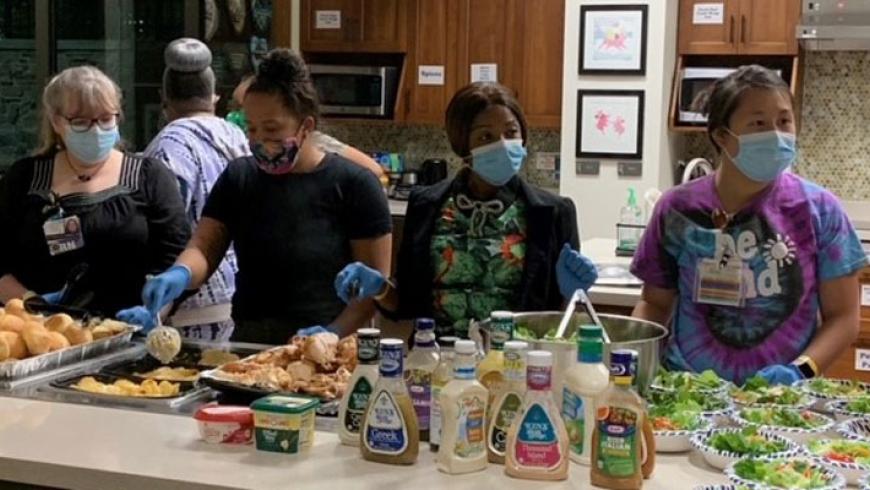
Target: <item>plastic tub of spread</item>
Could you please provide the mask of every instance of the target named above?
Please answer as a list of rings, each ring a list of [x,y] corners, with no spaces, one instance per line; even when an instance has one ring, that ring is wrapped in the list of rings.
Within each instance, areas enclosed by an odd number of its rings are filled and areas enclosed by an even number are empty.
[[[256,450],[294,454],[308,448],[313,444],[315,425],[315,412],[320,403],[318,399],[297,395],[271,395],[255,401],[251,406],[254,418]]]
[[[225,443],[230,444],[250,444],[253,440],[254,423],[252,410],[248,407],[240,406],[230,406],[206,405],[198,410],[193,417],[197,420],[200,435],[205,442],[213,444]]]

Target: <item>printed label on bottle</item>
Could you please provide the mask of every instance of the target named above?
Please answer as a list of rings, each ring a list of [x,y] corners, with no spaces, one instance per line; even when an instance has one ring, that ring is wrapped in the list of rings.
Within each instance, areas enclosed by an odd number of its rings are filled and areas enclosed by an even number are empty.
[[[584,448],[585,426],[585,416],[583,399],[577,394],[567,388],[563,388],[563,400],[562,415],[569,438],[569,449],[573,454],[582,455]]]
[[[551,389],[551,373],[552,371],[551,367],[537,366],[528,366],[527,371],[527,387],[532,390],[545,391]]]
[[[559,465],[563,457],[553,424],[545,409],[540,404],[535,404],[522,416],[517,437],[514,456],[520,466],[539,469],[554,469]]]
[[[517,393],[511,392],[505,395],[501,400],[499,406],[495,407],[494,414],[495,419],[492,424],[489,439],[489,447],[491,451],[501,456],[506,455],[507,433],[512,423],[521,407],[522,401],[521,397]]]
[[[514,350],[505,351],[504,358],[504,375],[507,380],[514,381],[524,381],[526,378],[526,366],[524,353],[522,351]]]
[[[436,446],[440,444],[441,440],[441,430],[442,426],[441,407],[439,398],[443,387],[442,385],[435,385],[433,384],[431,392],[430,415],[430,421],[429,425],[430,431],[429,438],[430,444]]]
[[[486,399],[475,396],[470,396],[458,400],[458,413],[457,430],[458,432],[454,448],[454,454],[461,458],[474,458],[480,456],[485,450],[484,439],[484,416],[486,408]]]
[[[417,416],[419,427],[424,429],[429,427],[430,419],[431,389],[431,372],[417,369],[410,369],[405,372],[405,381]]]
[[[398,455],[404,452],[408,444],[407,430],[400,410],[394,398],[390,392],[383,390],[378,392],[373,401],[366,420],[366,431],[364,435],[364,443],[371,453],[390,455]]]
[[[480,379],[480,383],[491,393],[496,393],[502,390],[505,380],[503,373],[498,371],[490,371],[483,375]]]
[[[596,464],[599,470],[606,475],[617,478],[631,477],[640,471],[639,467],[637,446],[638,440],[637,413],[628,409],[617,407],[603,407],[599,412],[597,421],[599,433]]]
[[[379,360],[379,337],[375,336],[371,337],[360,336],[358,339],[358,360],[362,363],[373,363]]]
[[[368,379],[364,375],[358,379],[349,396],[345,416],[343,421],[345,428],[348,432],[356,434],[359,433],[371,393],[373,388]]]

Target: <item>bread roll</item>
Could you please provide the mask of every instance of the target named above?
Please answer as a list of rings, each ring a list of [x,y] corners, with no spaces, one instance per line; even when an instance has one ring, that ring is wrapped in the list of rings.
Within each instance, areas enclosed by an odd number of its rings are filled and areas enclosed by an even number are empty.
[[[90,330],[75,324],[66,329],[63,334],[69,341],[71,345],[78,345],[91,342],[93,341],[93,336]]]
[[[57,314],[50,317],[46,320],[44,326],[50,331],[56,332],[63,334],[66,329],[74,324],[75,322],[72,317],[66,314]]]
[[[45,329],[42,325],[35,322],[29,322],[26,325],[22,333],[27,350],[30,354],[35,356],[47,353],[50,349],[50,338],[49,331]]]
[[[26,311],[24,307],[24,303],[21,299],[15,298],[8,301],[5,306],[6,313],[20,317],[26,320],[30,320],[30,315]]]
[[[50,351],[54,351],[63,349],[68,347],[71,345],[69,341],[63,334],[56,332],[49,332],[50,339],[49,346]]]
[[[9,314],[7,314],[0,317],[0,331],[9,331],[19,333],[21,333],[24,328],[25,324],[25,320],[17,316]]]
[[[21,335],[14,332],[2,331],[4,332],[0,332],[0,347],[0,360],[15,359],[24,359],[27,355],[27,347]],[[4,359],[3,352],[5,348],[6,354]]]

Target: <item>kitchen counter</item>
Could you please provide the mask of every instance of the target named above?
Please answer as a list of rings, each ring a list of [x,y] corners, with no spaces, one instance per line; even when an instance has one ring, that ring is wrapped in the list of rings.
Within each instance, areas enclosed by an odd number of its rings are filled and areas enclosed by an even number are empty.
[[[502,466],[490,465],[486,471],[469,475],[453,476],[438,473],[433,461],[435,455],[422,447],[418,464],[406,467],[381,465],[361,460],[357,449],[340,445],[335,433],[317,432],[314,447],[305,455],[287,455],[258,452],[254,448],[206,444],[198,439],[196,423],[190,417],[129,411],[98,407],[6,398],[0,398],[0,480],[75,489],[159,489],[248,489],[397,488],[475,490],[500,486],[513,489],[562,488],[568,489],[589,488],[588,468],[572,464],[570,478],[567,482],[547,483],[511,479],[504,475]],[[644,484],[646,490],[688,490],[700,483],[726,483],[725,477],[694,455],[658,456],[654,478]]]
[[[594,305],[611,306],[633,308],[640,299],[641,288],[637,286],[630,286],[620,287],[595,285],[589,291],[589,297]],[[581,252],[600,267],[613,265],[623,267],[627,270],[631,263],[631,257],[619,257],[615,255],[616,243],[615,239],[595,238],[581,242]]]

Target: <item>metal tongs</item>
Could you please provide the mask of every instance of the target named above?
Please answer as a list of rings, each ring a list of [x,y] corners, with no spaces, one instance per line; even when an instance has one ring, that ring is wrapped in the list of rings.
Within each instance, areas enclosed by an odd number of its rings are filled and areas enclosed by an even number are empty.
[[[587,294],[581,289],[577,289],[574,293],[569,301],[558,328],[555,337],[558,339],[564,339],[567,329],[576,310],[577,304],[581,303],[587,314],[595,325],[601,327],[604,344],[610,344],[610,339],[606,329],[602,323],[593,306]]]

